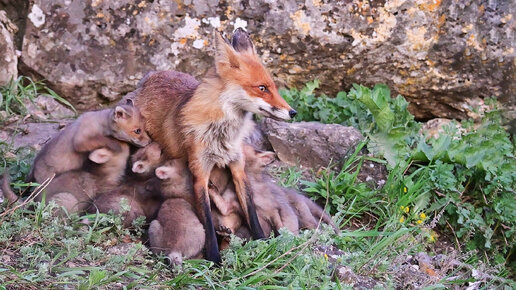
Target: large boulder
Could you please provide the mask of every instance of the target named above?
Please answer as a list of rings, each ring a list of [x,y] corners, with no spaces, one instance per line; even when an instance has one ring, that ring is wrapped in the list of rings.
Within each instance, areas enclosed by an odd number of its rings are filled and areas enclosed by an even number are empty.
[[[16,25],[18,29],[14,36],[13,42],[14,42],[16,49],[22,50],[21,49],[27,16],[28,12],[29,4],[29,0],[0,0],[0,10],[4,10],[7,14],[7,16],[14,25]]]
[[[270,68],[278,81],[288,86],[300,86],[311,79],[320,79],[323,85],[322,92],[330,93],[349,88],[353,82],[369,85],[381,82],[390,86],[394,92],[404,94],[411,102],[411,111],[419,118],[441,117],[452,118],[466,118],[468,108],[485,97],[496,96],[508,107],[514,109],[516,101],[513,97],[516,90],[514,58],[516,52],[514,46],[515,8],[514,1],[494,0],[488,2],[425,0],[333,1],[323,0],[303,1],[299,0],[273,1],[266,0],[242,1],[187,0],[183,1],[158,0],[154,1],[121,1],[34,0],[29,10],[23,49],[23,61],[30,69],[48,80],[53,87],[82,109],[112,102],[133,89],[145,72],[152,69],[174,69],[190,73],[198,77],[211,65],[213,31],[220,28],[229,31],[240,25],[249,30],[264,61]]]
[[[305,169],[312,169],[316,171],[321,168],[328,168],[329,165],[333,169],[339,170],[343,162],[353,154],[357,148],[356,146],[363,140],[363,136],[357,129],[336,124],[324,124],[317,122],[303,122],[289,123],[276,121],[268,118],[260,122],[258,129],[266,140],[259,142],[254,141],[253,144],[262,149],[275,151],[279,160],[289,165],[295,165]],[[381,164],[366,160],[362,165],[357,177],[360,181],[369,183],[376,187],[383,186],[387,177],[387,172],[385,166]],[[354,167],[349,169],[352,170],[357,169]]]
[[[328,167],[331,162],[337,163],[353,153],[357,144],[364,138],[357,129],[336,124],[324,124],[316,122],[303,122],[289,123],[277,121],[268,118],[263,121],[261,128],[266,137],[280,160],[288,164],[294,165],[298,164],[307,167],[316,169],[320,167]]]
[[[16,54],[16,50],[13,41],[13,34],[17,32],[17,27],[8,19],[5,11],[0,10],[0,86],[6,85],[11,79],[17,78],[17,67],[18,59]]]

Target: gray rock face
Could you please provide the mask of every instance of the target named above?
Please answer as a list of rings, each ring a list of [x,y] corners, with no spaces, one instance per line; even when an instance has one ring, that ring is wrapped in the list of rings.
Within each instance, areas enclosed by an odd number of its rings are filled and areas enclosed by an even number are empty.
[[[214,29],[221,28],[228,32],[241,25],[249,31],[262,58],[279,82],[288,86],[301,86],[305,81],[320,79],[323,92],[330,93],[349,88],[353,82],[369,85],[381,82],[390,86],[395,93],[401,93],[411,101],[411,111],[419,118],[441,117],[452,118],[465,118],[468,105],[479,101],[477,99],[495,95],[510,108],[516,107],[516,90],[514,56],[515,1],[493,0],[480,5],[477,1],[378,0],[374,1],[285,0],[227,1],[201,0],[189,1],[127,1],[35,0],[29,11],[23,47],[23,62],[31,69],[50,81],[51,85],[81,108],[90,108],[100,104],[112,102],[133,89],[145,72],[152,69],[163,70],[174,69],[200,76],[210,65]]]
[[[291,123],[281,122],[270,119],[265,119],[262,125],[262,129],[266,137],[280,160],[288,164],[293,165],[299,164],[306,167],[312,168],[327,167],[331,162],[338,163],[345,157],[353,153],[356,146],[363,138],[360,132],[354,128],[335,124],[323,124],[316,122],[305,122]]]
[[[363,138],[360,132],[354,128],[335,124],[324,124],[316,122],[304,122],[292,123],[280,122],[270,119],[264,119],[258,126],[259,130],[263,135],[264,140],[252,143],[257,147],[264,150],[271,150],[275,151],[280,161],[290,165],[300,165],[301,167],[310,168],[317,170],[322,167],[327,167],[332,163],[338,171],[340,168],[339,164],[355,152],[356,146]],[[387,177],[387,171],[384,165],[367,160],[362,165],[357,178],[362,182],[368,183],[376,187],[380,187],[384,185]]]
[[[12,143],[14,148],[27,147],[31,147],[31,148],[39,151],[44,145],[47,142],[61,130],[68,122],[66,121],[61,124],[55,123],[25,123],[21,125],[17,124],[6,126],[0,130],[0,141],[6,142],[10,144]]]
[[[0,11],[0,86],[5,85],[12,79],[17,78],[17,67],[18,61],[15,48],[13,41],[13,34],[17,32],[17,27],[8,19],[5,11]]]

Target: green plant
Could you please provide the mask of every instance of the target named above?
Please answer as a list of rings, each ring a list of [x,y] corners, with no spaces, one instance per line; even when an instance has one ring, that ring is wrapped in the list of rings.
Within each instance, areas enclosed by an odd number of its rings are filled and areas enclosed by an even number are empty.
[[[510,263],[510,256],[515,252],[516,236],[516,175],[515,140],[503,129],[500,111],[495,100],[487,98],[486,103],[490,108],[476,124],[471,120],[463,121],[461,131],[454,121],[444,128],[438,138],[429,138],[419,132],[421,127],[407,109],[408,103],[401,95],[391,99],[389,89],[383,85],[377,85],[372,89],[355,84],[349,93],[341,92],[333,99],[323,95],[317,97],[314,92],[319,83],[311,82],[303,89],[282,92],[286,99],[292,101],[300,113],[298,120],[333,122],[357,127],[368,138],[367,147],[370,153],[387,161],[389,172],[388,180],[382,189],[374,191],[357,182],[353,175],[358,169],[350,170],[349,164],[344,166],[340,173],[324,172],[322,177],[314,182],[303,182],[308,193],[318,197],[325,197],[326,192],[330,192],[330,212],[345,215],[356,212],[356,204],[361,205],[364,212],[373,213],[379,226],[394,225],[396,220],[424,222],[417,218],[417,210],[427,214],[434,213],[442,229],[452,229],[456,239],[470,250],[479,250],[487,260],[497,263]],[[400,215],[397,208],[402,206],[415,211],[412,216]],[[360,161],[356,155],[351,163]]]
[[[0,108],[6,112],[8,116],[13,114],[24,115],[27,113],[26,102],[33,102],[36,97],[40,95],[48,96],[65,105],[77,113],[75,109],[68,101],[61,97],[51,89],[44,85],[43,81],[33,81],[30,77],[21,76],[11,81],[5,86],[0,87]]]

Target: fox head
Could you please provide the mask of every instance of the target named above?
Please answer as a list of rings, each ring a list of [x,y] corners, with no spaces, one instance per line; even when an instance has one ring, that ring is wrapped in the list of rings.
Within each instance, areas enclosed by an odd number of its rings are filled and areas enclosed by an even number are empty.
[[[288,120],[294,117],[296,113],[280,95],[274,81],[256,53],[254,47],[248,34],[243,29],[239,28],[234,32],[231,42],[218,33],[216,33],[216,46],[215,65],[217,73],[225,83],[225,90],[221,93],[221,98],[240,109],[276,119],[284,120]]]
[[[131,143],[139,147],[143,147],[150,143],[151,139],[144,129],[144,120],[139,111],[134,105],[132,99],[127,99],[127,104],[123,105],[119,105],[114,108],[112,113],[111,128],[112,129],[111,136],[119,140]]]
[[[158,166],[161,161],[162,156],[162,152],[161,148],[158,143],[152,142],[146,146],[137,150],[131,157],[132,165],[132,172],[143,175],[148,173],[154,170]]]
[[[243,151],[245,159],[245,167],[248,172],[258,174],[264,172],[265,168],[276,160],[276,155],[274,152],[257,150],[252,146],[248,144],[243,144]]]

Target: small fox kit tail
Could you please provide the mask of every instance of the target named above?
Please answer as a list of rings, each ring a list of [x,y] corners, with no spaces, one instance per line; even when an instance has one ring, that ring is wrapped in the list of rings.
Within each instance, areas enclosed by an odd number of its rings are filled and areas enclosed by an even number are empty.
[[[2,179],[2,191],[4,196],[9,202],[10,203],[17,203],[19,199],[19,195],[18,197],[11,188],[10,185],[10,180],[9,175],[8,168],[5,168]]]

